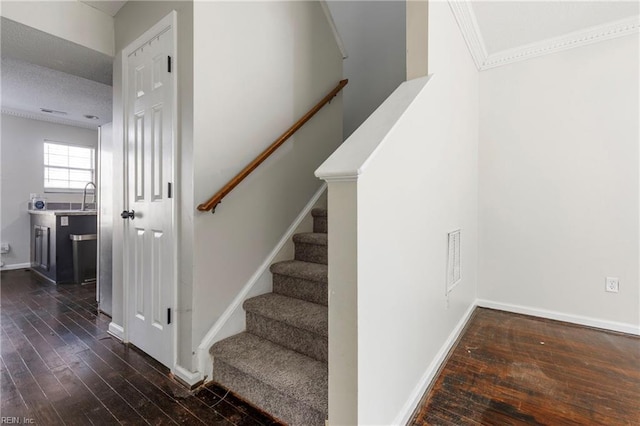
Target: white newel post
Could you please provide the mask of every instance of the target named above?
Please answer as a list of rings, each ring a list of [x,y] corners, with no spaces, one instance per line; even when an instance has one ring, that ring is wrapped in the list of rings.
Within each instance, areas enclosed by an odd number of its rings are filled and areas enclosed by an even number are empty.
[[[329,333],[329,388],[329,425],[357,425],[358,395],[358,365],[357,278],[357,180],[353,178],[349,180],[328,180],[328,218],[329,222],[328,237],[329,243],[328,247]]]
[[[370,282],[360,285],[359,280],[366,276],[371,277],[376,262],[362,262],[367,248],[371,260],[371,248],[359,245],[359,241],[370,241],[376,227],[364,227],[372,223],[369,210],[364,215],[359,209],[364,205],[372,206],[371,198],[380,196],[369,187],[367,192],[365,183],[371,185],[368,168],[398,122],[426,85],[430,77],[425,77],[403,83],[314,173],[317,177],[326,181],[328,186],[328,284],[329,296],[328,323],[329,327],[328,358],[328,422],[330,426],[363,424],[375,419],[382,407],[379,401],[380,395],[371,391],[370,384],[379,373],[377,364],[369,362],[372,348],[377,348],[379,338],[371,333],[372,326],[359,320],[385,306],[384,298],[369,297],[376,292]],[[369,352],[358,353],[368,347]],[[360,231],[368,231],[367,236]]]

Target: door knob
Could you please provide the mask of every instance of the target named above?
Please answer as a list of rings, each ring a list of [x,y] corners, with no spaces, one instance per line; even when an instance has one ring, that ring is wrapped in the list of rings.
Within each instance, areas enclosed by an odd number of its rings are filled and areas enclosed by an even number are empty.
[[[135,211],[134,210],[128,211],[124,210],[121,214],[121,217],[124,219],[134,219],[135,215]]]

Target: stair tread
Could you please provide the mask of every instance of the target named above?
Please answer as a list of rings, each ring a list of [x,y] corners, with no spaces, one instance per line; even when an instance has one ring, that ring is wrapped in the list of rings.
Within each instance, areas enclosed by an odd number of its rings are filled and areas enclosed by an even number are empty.
[[[310,232],[312,233],[304,233],[294,234],[293,239],[294,243],[304,243],[309,244],[322,245],[327,246],[328,236],[326,233],[316,233]]]
[[[272,264],[270,270],[273,274],[277,274],[290,276],[296,278],[325,283],[328,283],[328,266],[324,264],[321,264],[296,260],[289,260]]]
[[[326,208],[313,208],[311,212],[312,216],[315,217],[327,217],[327,214],[328,212]]]
[[[328,336],[328,309],[326,306],[274,293],[269,293],[246,300],[243,305],[244,309],[248,312],[256,314],[323,336]]]
[[[244,332],[225,339],[213,345],[210,352],[214,359],[218,358],[245,374],[249,375],[293,398],[300,401],[317,410],[326,413],[328,404],[328,377],[327,364],[293,351],[249,333]]]

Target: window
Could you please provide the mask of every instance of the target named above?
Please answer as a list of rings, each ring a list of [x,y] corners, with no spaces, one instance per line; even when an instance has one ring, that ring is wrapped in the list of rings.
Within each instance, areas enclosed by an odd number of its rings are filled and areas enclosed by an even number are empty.
[[[45,192],[54,192],[58,191],[73,192],[77,190],[82,190],[88,182],[94,181],[95,171],[95,150],[91,148],[44,141],[44,186]]]

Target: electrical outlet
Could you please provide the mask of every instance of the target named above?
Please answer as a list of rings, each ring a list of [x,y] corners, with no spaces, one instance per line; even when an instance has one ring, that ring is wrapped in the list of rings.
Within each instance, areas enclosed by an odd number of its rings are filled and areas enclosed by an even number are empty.
[[[605,284],[605,290],[608,292],[618,293],[619,291],[619,278],[615,277],[606,277]]]
[[[0,253],[4,254],[9,252],[10,248],[10,247],[9,243],[0,243]]]

